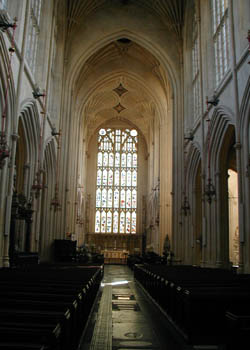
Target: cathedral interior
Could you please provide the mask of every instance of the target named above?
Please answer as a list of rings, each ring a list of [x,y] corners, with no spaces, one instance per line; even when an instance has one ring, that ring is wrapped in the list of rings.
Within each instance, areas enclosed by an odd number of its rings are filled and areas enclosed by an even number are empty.
[[[0,321],[0,349],[81,350],[122,349],[242,349],[238,339],[248,339],[250,332],[250,181],[250,0],[0,0],[0,280],[1,288],[0,315],[6,322]],[[170,333],[184,339],[181,345],[151,333],[153,319],[157,324],[156,306],[165,317]],[[69,309],[69,317],[59,322],[54,316],[79,287],[85,292],[74,305],[77,312]],[[34,312],[46,302],[51,314],[42,322]],[[121,341],[118,330],[119,318],[127,320],[127,340]],[[29,316],[19,310],[21,301],[26,300],[32,297]],[[36,339],[42,328],[49,334],[46,344]],[[145,321],[136,312],[144,310],[148,324],[141,331],[139,325]],[[131,281],[121,288],[111,284],[122,281],[119,275]],[[25,335],[32,327],[33,344],[28,346]],[[144,299],[150,303],[151,312],[144,309]],[[88,337],[91,332],[96,336],[88,343],[83,333]],[[56,323],[51,337],[48,325]],[[78,310],[84,299],[88,307]],[[18,340],[15,344],[10,343],[14,333]],[[136,327],[132,330],[129,325],[132,318]],[[223,324],[220,337],[215,331]],[[118,300],[128,304],[123,310]],[[208,315],[204,320],[198,310]],[[113,315],[118,309],[122,316]],[[143,338],[146,332],[151,339]],[[91,330],[93,324],[99,327]]]

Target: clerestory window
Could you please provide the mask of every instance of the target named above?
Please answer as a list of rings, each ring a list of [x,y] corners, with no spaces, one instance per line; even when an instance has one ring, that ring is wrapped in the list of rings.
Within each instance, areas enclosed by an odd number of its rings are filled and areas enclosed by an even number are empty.
[[[7,9],[7,0],[0,0],[0,9],[8,10]]]
[[[31,2],[30,15],[29,27],[28,32],[28,36],[26,52],[26,58],[30,67],[31,71],[34,73],[35,69],[36,59],[37,53],[38,41],[40,30],[40,20],[41,10],[42,0],[32,0]]]
[[[215,58],[216,80],[216,86],[218,85],[228,70],[229,68],[229,29],[228,6],[228,0],[212,0],[213,16],[213,34],[214,46]]]
[[[197,21],[196,14],[195,14],[193,22],[193,26],[192,47],[192,78],[193,100],[193,110],[194,118],[196,121],[199,117],[201,113],[201,102],[200,81],[200,66],[199,45],[198,28]]]
[[[138,146],[138,132],[134,129],[120,129],[104,128],[99,130],[98,137],[97,171],[96,190],[96,203],[95,226],[95,232],[99,233],[132,234],[136,234],[137,204],[137,181],[138,159],[137,144]]]

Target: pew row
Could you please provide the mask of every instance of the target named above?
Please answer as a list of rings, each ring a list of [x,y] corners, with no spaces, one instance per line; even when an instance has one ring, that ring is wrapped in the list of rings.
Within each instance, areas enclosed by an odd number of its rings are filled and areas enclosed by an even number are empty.
[[[237,275],[228,270],[207,268],[202,268],[190,266],[171,266],[138,264],[134,266],[134,274],[135,278],[164,311],[169,321],[184,339],[190,344],[195,345],[206,344],[215,345],[222,344],[228,349],[233,349],[232,344],[237,344],[245,342],[249,343],[250,317],[250,309],[244,312],[242,311],[250,302],[250,275]]]
[[[78,347],[81,336],[85,328],[103,276],[103,266],[43,266],[39,266],[26,269],[4,269],[0,270],[0,349],[21,349],[58,350],[75,349]]]

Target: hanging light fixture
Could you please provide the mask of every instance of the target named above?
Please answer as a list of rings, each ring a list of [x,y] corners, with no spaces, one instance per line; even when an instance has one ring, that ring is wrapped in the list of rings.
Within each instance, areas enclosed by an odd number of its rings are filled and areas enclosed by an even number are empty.
[[[45,112],[45,99],[46,95],[44,91],[41,95],[42,98],[43,96],[42,109],[41,113],[43,117],[42,121],[42,125],[40,133],[39,146],[38,153],[37,170],[35,175],[34,180],[32,187],[32,191],[34,192],[35,196],[35,198],[39,198],[40,194],[40,192],[44,187],[42,179],[43,170],[41,166],[42,147],[42,143],[45,130],[46,113]]]
[[[40,169],[36,172],[34,180],[32,187],[32,192],[34,193],[35,197],[35,198],[39,198],[40,192],[43,188],[42,181],[41,177],[42,173],[41,169]]]
[[[58,186],[56,183],[55,187],[54,196],[52,200],[51,201],[51,209],[53,208],[55,212],[56,212],[56,211],[61,209],[61,207],[59,199],[59,193]]]
[[[190,207],[188,199],[186,195],[184,197],[183,205],[181,206],[181,210],[184,215],[184,216],[188,216],[190,213]]]
[[[208,146],[207,145],[208,151],[208,178],[207,183],[205,186],[205,188],[204,193],[209,204],[211,204],[213,197],[215,197],[216,193],[215,187],[214,186],[212,182],[211,175],[210,163],[211,163],[210,145],[211,137],[211,129],[210,120],[211,119],[207,118],[208,126],[207,138]],[[214,94],[213,99],[214,100],[209,101],[207,96],[207,99],[206,97],[207,111],[207,115],[208,113],[208,105],[211,104],[214,106],[216,106],[217,105],[219,101],[217,97],[216,98]]]
[[[59,162],[60,158],[61,140],[61,130],[58,132],[57,133],[54,127],[54,132],[52,128],[52,135],[57,136],[58,136],[57,156],[56,165],[56,180],[54,192],[54,196],[51,202],[51,209],[53,208],[55,212],[61,209],[61,205],[59,199],[59,188],[58,184],[59,180]]]
[[[212,200],[213,196],[214,198],[216,194],[216,191],[211,179],[212,178],[208,178],[207,185],[206,183],[205,190],[205,195],[209,204],[211,204]]]
[[[187,166],[185,156],[187,154],[187,150],[186,149],[187,145],[188,144],[184,145],[184,174],[183,193],[183,203],[181,207],[181,212],[184,216],[188,216],[190,213],[190,206],[187,195]],[[189,136],[191,137],[185,137],[184,135],[184,139],[188,139],[190,141],[194,140],[193,139],[193,134],[191,130],[189,130]]]

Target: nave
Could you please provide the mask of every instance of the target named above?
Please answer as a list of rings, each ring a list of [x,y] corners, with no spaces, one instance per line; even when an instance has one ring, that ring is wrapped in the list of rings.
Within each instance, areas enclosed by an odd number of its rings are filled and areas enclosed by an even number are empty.
[[[0,350],[125,350],[129,349],[154,350],[241,350],[249,348],[250,320],[250,275],[244,274],[240,275],[226,270],[202,268],[189,265],[183,266],[144,263],[131,265],[109,264],[82,264],[78,262],[32,265],[9,269],[0,269]]]
[[[131,350],[135,349],[170,350],[181,350],[193,348],[184,342],[171,326],[164,315],[146,292],[135,280],[133,271],[127,265],[105,265],[104,272],[104,276],[101,284],[99,296],[98,296],[87,328],[80,345],[79,350]]]
[[[102,349],[125,350],[129,349],[184,350],[224,350],[247,349],[249,345],[250,324],[249,301],[250,296],[249,289],[250,275],[240,275],[221,269],[206,269],[193,266],[177,266],[146,264],[135,264],[132,268],[124,265],[106,265],[100,293],[87,329],[80,346],[80,350],[97,350]]]

